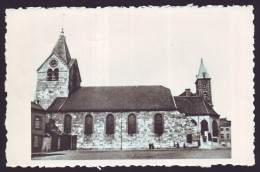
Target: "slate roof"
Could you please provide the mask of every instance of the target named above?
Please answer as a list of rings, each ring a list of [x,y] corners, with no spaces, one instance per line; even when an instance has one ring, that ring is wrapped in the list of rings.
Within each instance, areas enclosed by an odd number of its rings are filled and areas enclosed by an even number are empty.
[[[230,127],[231,125],[231,121],[230,121],[225,118],[220,118],[220,127]]]
[[[198,115],[206,115],[215,116],[219,116],[209,104],[202,98],[204,97],[196,96],[175,96],[174,98],[175,104],[176,102],[177,110],[178,110],[182,113],[184,113],[189,116]]]
[[[162,86],[116,86],[114,87],[81,87],[75,90],[70,94],[68,98],[56,98],[52,105],[48,109],[48,111],[87,111],[91,112],[94,111],[105,112],[126,111],[157,110],[175,110],[176,108],[175,104],[174,104],[170,89]]]
[[[209,78],[209,75],[203,62],[203,59],[201,59],[201,62],[198,75],[197,74],[197,79]]]
[[[54,48],[53,49],[52,53],[54,53],[58,56],[67,64],[71,61],[71,57],[69,52],[68,47],[65,40],[64,32],[62,31],[60,36]]]
[[[185,91],[178,96],[186,96],[186,92]],[[198,96],[194,93],[190,92],[190,96]]]
[[[38,110],[44,110],[40,105],[34,102],[31,102],[31,109]]]

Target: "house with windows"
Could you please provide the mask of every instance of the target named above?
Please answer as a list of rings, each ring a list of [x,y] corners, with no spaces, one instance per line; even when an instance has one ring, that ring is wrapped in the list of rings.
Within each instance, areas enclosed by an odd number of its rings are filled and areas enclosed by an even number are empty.
[[[227,120],[227,118],[220,118],[220,142],[222,146],[232,147],[231,146],[231,121]]]
[[[148,148],[163,149],[174,148],[177,144],[181,146],[190,146],[194,139],[200,147],[200,139],[207,142],[218,138],[213,127],[218,127],[218,115],[213,109],[211,97],[210,79],[204,68],[201,68],[196,83],[198,87],[198,94],[194,95],[185,91],[189,96],[182,95],[175,97],[172,96],[170,89],[160,85],[146,86],[125,86],[87,87],[81,86],[81,77],[77,61],[76,59],[71,58],[63,31],[60,36],[50,55],[37,70],[38,74],[35,101],[42,110],[45,115],[45,133],[42,149],[43,150],[50,145],[52,150],[81,149],[95,149],[99,150],[108,149],[150,149]],[[36,122],[33,118],[32,121]]]
[[[32,146],[32,152],[37,152],[41,151],[42,146],[43,138],[45,131],[46,111],[45,113],[45,111],[40,105],[34,102],[31,102],[31,124],[32,128],[31,132],[32,134],[31,138],[32,142],[31,144]]]

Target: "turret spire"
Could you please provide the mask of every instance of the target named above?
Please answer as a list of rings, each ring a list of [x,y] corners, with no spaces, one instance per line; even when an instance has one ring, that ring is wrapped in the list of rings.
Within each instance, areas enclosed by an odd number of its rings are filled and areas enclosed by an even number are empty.
[[[209,75],[203,62],[203,60],[201,57],[201,62],[198,75],[197,74],[197,79],[209,78]]]

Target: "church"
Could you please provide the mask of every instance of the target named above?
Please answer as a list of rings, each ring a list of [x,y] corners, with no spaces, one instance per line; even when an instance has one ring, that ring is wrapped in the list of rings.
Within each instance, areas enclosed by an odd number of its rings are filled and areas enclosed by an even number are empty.
[[[179,147],[193,147],[210,148],[219,143],[219,116],[213,108],[211,90],[211,80],[202,60],[196,82],[196,93],[193,93],[188,89],[178,96],[173,96],[169,88],[160,85],[144,86],[119,86],[87,87],[81,86],[81,79],[80,70],[76,59],[71,58],[63,30],[50,55],[37,70],[38,77],[37,82],[35,99],[31,104],[32,144],[32,152],[45,151],[50,151],[74,149],[94,149],[98,150],[111,149],[117,150],[142,149],[169,149]]]

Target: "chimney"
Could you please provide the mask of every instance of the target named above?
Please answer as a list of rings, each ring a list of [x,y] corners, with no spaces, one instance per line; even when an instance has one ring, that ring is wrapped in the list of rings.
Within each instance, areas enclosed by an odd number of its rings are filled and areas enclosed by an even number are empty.
[[[185,89],[185,96],[191,96],[191,90],[189,89]]]

